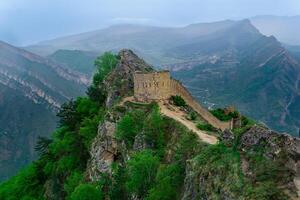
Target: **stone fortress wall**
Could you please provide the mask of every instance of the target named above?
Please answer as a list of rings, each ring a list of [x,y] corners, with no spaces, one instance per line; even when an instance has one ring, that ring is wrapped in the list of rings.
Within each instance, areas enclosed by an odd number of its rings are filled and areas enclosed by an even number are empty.
[[[232,129],[233,121],[224,122],[219,120],[215,117],[205,108],[200,105],[192,96],[189,92],[180,82],[176,80],[171,78],[169,71],[162,71],[158,72],[144,73],[136,72],[134,75],[134,96],[137,101],[149,101],[156,100],[156,101],[169,99],[173,95],[180,95],[192,109],[193,109],[205,120],[210,124],[215,127],[222,130],[228,129]]]
[[[186,88],[178,81],[174,79],[171,79],[171,95],[180,95],[194,111],[195,111],[205,120],[210,124],[216,128],[220,129],[223,131],[226,129],[232,129],[232,121],[225,122],[218,119],[213,115],[205,108],[198,103],[192,96]]]
[[[171,82],[170,73],[167,71],[161,71],[159,72],[144,73],[136,72],[134,75],[134,94],[135,98],[139,101],[163,100],[170,98],[170,80]]]

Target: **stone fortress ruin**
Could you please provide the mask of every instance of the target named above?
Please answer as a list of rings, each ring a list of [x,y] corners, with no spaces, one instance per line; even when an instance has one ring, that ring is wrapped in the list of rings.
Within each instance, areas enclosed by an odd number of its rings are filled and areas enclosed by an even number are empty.
[[[161,101],[168,100],[171,96],[176,95],[181,96],[192,109],[200,115],[203,119],[216,128],[220,129],[223,131],[226,129],[232,129],[236,124],[235,120],[227,121],[221,121],[211,114],[207,109],[202,106],[196,101],[185,87],[178,81],[172,78],[171,77],[169,71],[157,71],[153,72],[145,73],[139,72],[135,72],[133,77],[134,79],[134,98],[138,101],[144,102],[155,101]]]

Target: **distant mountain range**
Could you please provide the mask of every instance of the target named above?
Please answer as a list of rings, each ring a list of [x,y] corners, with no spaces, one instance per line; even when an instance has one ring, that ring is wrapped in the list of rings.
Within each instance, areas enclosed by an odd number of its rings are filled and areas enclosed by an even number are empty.
[[[58,63],[62,64],[67,68],[72,71],[78,72],[86,76],[88,80],[92,75],[94,71],[94,62],[99,54],[94,52],[87,51],[73,50],[58,50],[46,58],[50,59]]]
[[[300,63],[300,46],[290,45],[285,45],[285,48],[297,59]]]
[[[224,28],[229,27],[235,24],[235,21],[227,20],[219,22],[195,24],[180,28],[156,27],[137,25],[116,25],[105,29],[56,39],[39,43],[38,44],[26,47],[27,50],[43,56],[52,54],[58,50],[63,49],[74,50],[91,51],[99,53],[106,51],[112,51],[116,52],[121,49],[126,47],[134,50],[145,57],[152,63],[159,64],[166,63],[164,64],[175,63],[183,60],[167,56],[166,52],[174,47],[195,41],[200,37],[198,36],[208,35]]]
[[[236,106],[244,113],[252,117],[265,123],[271,127],[279,131],[286,131],[296,134],[300,126],[299,105],[299,90],[300,64],[273,36],[269,37],[263,36],[258,32],[254,32],[255,28],[252,26],[253,31],[248,31],[251,27],[250,23],[247,29],[242,29],[246,24],[237,24],[238,27],[225,31],[213,40],[217,41],[212,48],[211,43],[205,40],[197,45],[203,48],[196,54],[201,55],[206,55],[208,58],[200,60],[199,64],[189,65],[189,61],[184,67],[176,65],[172,68],[176,77],[184,82],[198,98],[207,103],[207,106],[218,104],[214,106],[224,106],[228,104],[232,104]],[[185,45],[185,49],[193,49],[195,44]],[[208,51],[211,48],[218,49],[218,54]],[[193,52],[185,56],[195,57]]]
[[[85,51],[102,52],[110,50],[116,51],[122,48],[131,48],[148,61],[159,68],[168,69],[191,90],[193,94],[208,106],[221,106],[233,104],[246,114],[262,122],[279,131],[288,131],[295,134],[300,126],[300,117],[297,113],[299,105],[298,98],[298,88],[299,64],[296,50],[287,49],[273,36],[264,36],[257,28],[253,26],[251,22],[263,26],[262,19],[274,19],[270,17],[257,17],[250,20],[233,21],[229,20],[211,23],[201,23],[179,28],[161,27],[152,27],[136,25],[125,25],[113,26],[106,29],[71,36],[43,42],[26,48],[29,50],[44,55],[51,54],[60,49],[76,49]],[[294,22],[299,18],[295,17]],[[296,27],[293,31],[297,31]]]
[[[33,149],[38,136],[47,136],[53,131],[56,126],[56,112],[61,104],[69,99],[83,94],[89,81],[85,75],[69,70],[65,65],[61,65],[49,60],[0,41],[0,153],[0,180],[13,175],[18,169],[26,164],[36,157],[36,155]]]
[[[281,42],[291,45],[300,45],[300,15],[296,16],[280,16],[264,15],[262,16],[257,16],[250,19],[254,26],[258,28],[262,34],[269,36],[273,35],[274,36]]]

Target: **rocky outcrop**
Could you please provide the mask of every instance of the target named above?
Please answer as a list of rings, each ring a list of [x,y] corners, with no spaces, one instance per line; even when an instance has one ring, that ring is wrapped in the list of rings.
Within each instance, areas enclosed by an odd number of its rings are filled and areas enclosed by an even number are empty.
[[[219,191],[217,193],[222,195],[215,196],[215,198],[212,198],[212,193],[216,192],[213,188],[214,186],[217,182],[220,177],[216,176],[212,172],[208,175],[202,172],[202,169],[199,169],[199,166],[197,165],[197,161],[193,160],[189,160],[186,166],[186,176],[185,176],[182,200],[201,200],[218,199],[221,197],[222,200],[242,200],[240,197],[236,196],[232,193],[230,191],[227,187],[227,186],[224,182],[224,187]]]
[[[87,167],[87,172],[88,178],[92,181],[98,181],[102,173],[110,173],[111,171],[111,165],[113,162],[117,152],[117,144],[114,135],[116,127],[116,123],[108,121],[104,121],[104,123],[99,125],[98,132],[98,134],[94,140],[91,147],[90,154],[91,157]]]
[[[284,164],[286,168],[292,172],[293,176],[293,182],[288,183],[287,187],[292,190],[296,188],[299,198],[300,196],[300,189],[298,181],[300,178],[300,139],[291,136],[286,134],[279,134],[269,129],[262,127],[258,126],[254,126],[247,131],[241,136],[240,140],[239,149],[246,152],[250,150],[256,146],[263,146],[265,150],[264,156],[271,160],[275,160],[284,159]]]
[[[133,73],[137,71],[142,71],[144,72],[153,70],[151,66],[146,63],[136,55],[130,50],[125,49],[120,51],[118,55],[119,61],[116,67],[108,76],[104,81],[103,88],[107,93],[106,104],[107,107],[111,107],[115,105],[116,101],[123,97],[127,96],[131,96],[133,92]],[[115,121],[118,119],[107,119],[103,124],[99,125],[97,137],[93,141],[90,152],[91,158],[88,164],[87,170],[87,174],[90,180],[95,181],[99,179],[101,173],[111,173],[111,165],[117,155],[117,144],[114,136],[116,127],[116,123],[111,121]],[[144,147],[145,145],[143,138],[136,138],[135,148],[139,149]],[[126,148],[121,144],[120,148],[120,153],[126,155]]]
[[[145,72],[152,71],[153,71],[152,67],[149,65],[130,50],[126,49],[120,51],[118,55],[119,59],[119,61],[116,67],[112,73],[105,79],[104,84],[105,90],[107,91],[107,95],[106,106],[110,107],[114,104],[115,100],[119,99],[121,97],[128,96],[132,96],[133,94],[133,86],[134,88],[133,79],[133,73],[137,71]]]
[[[219,170],[210,168],[213,165],[209,162],[216,162],[218,161],[208,159],[207,163],[203,163],[199,164],[197,157],[188,161],[186,167],[186,175],[184,185],[183,200],[210,199],[215,195],[221,195],[221,199],[232,200],[241,198],[239,194],[234,192],[228,185],[232,185],[232,182],[225,183],[235,178],[236,181],[240,180],[234,176],[227,180],[230,176],[242,173],[246,180],[255,183],[257,174],[254,170],[259,168],[253,167],[253,162],[257,162],[250,155],[254,155],[258,154],[263,156],[268,164],[281,167],[277,174],[280,178],[276,184],[290,199],[299,199],[300,183],[300,140],[289,135],[277,133],[265,127],[254,125],[239,136],[228,130],[221,132],[220,141],[229,147],[237,147],[237,150],[231,150],[241,155],[240,156],[240,161],[236,160],[234,164],[231,160],[235,157],[231,157],[227,164],[230,164],[230,170],[237,170],[231,174],[226,170],[225,163],[221,164]],[[280,177],[280,173],[286,174]],[[222,158],[214,158],[218,160]]]
[[[266,150],[265,156],[271,159],[276,159],[279,154],[283,151],[286,152],[287,158],[286,166],[290,169],[296,174],[300,175],[300,139],[291,136],[286,134],[279,134],[269,129],[262,127],[258,126],[254,126],[246,132],[241,136],[239,148],[244,151],[248,150],[254,146],[263,145]]]
[[[149,147],[151,147],[151,145],[147,144],[146,140],[145,135],[144,133],[140,133],[141,134],[137,134],[135,137],[134,143],[133,146],[133,150],[138,151],[140,151]]]

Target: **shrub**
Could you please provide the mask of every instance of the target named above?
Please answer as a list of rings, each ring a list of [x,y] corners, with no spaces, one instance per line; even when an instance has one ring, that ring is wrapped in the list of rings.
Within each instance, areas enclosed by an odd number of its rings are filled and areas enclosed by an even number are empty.
[[[194,121],[195,119],[196,121],[197,115],[193,110],[191,113],[190,111],[189,118],[189,119]]]
[[[289,199],[284,193],[280,191],[274,182],[270,181],[268,182],[259,183],[255,186],[257,187],[247,187],[246,194],[247,195],[245,195],[247,199],[253,199],[268,200],[272,199],[273,200],[287,200]]]
[[[172,96],[171,99],[173,101],[174,105],[181,107],[183,107],[187,105],[185,101],[181,96],[177,95],[176,96]]]
[[[163,126],[164,122],[162,117],[160,113],[158,105],[154,105],[151,112],[147,118],[144,123],[144,131],[146,138],[147,143],[152,145],[157,151],[157,154],[161,156],[163,156],[164,148],[164,139]]]
[[[105,102],[107,94],[101,87],[93,85],[92,85],[88,87],[86,93],[89,98],[93,101],[99,103],[101,105],[103,105]]]
[[[72,193],[78,185],[82,182],[83,178],[83,174],[76,171],[75,172],[71,172],[73,173],[67,178],[65,183],[64,184],[64,191],[68,194],[66,195],[71,195]]]
[[[196,177],[203,177],[202,181],[206,183],[203,188],[199,188],[200,192],[199,193],[207,191],[209,197],[213,197],[216,199],[222,199],[223,195],[222,191],[230,191],[236,193],[240,197],[244,188],[244,178],[241,166],[240,154],[236,151],[231,148],[227,148],[224,144],[221,143],[216,145],[210,145],[205,148],[203,148],[199,155],[192,160],[195,165],[193,169],[195,169],[193,176]],[[234,199],[239,199],[234,197],[230,197]],[[213,188],[212,190],[211,185]]]
[[[197,128],[201,129],[199,130],[209,131],[213,131],[216,129],[210,124],[198,123]]]
[[[144,150],[135,154],[132,159],[128,161],[127,166],[127,175],[128,177],[126,181],[126,187],[129,193],[133,195],[136,195],[139,199],[143,199],[148,193],[148,190],[153,186],[156,174],[159,164],[159,159],[156,155],[155,157],[152,152],[148,150]]]
[[[79,135],[82,137],[84,145],[85,145],[86,149],[89,149],[92,141],[95,137],[97,134],[99,122],[103,121],[104,115],[104,111],[100,111],[100,113],[94,117],[92,118],[86,118],[82,121],[81,126],[79,130]]]
[[[118,59],[115,55],[110,52],[105,52],[104,54],[97,58],[95,62],[95,66],[97,67],[97,72],[94,76],[93,79],[93,83],[95,86],[99,86],[108,74],[115,68],[118,61]]]
[[[124,140],[127,146],[128,145],[130,147],[133,145],[135,137],[138,133],[142,131],[143,125],[143,120],[145,117],[145,113],[139,110],[135,110],[137,111],[133,111],[127,114],[118,122],[117,127],[116,135],[118,140]]]
[[[219,108],[217,109],[211,110],[210,112],[217,118],[222,121],[228,121],[233,118],[237,118],[239,115],[239,113],[237,111],[231,112],[226,115],[223,109]]]
[[[156,199],[165,200],[169,200],[178,199],[176,198],[180,190],[180,186],[182,185],[184,177],[184,168],[179,165],[179,163],[175,164],[172,164],[168,166],[162,165],[159,169],[156,178],[156,182],[155,187],[151,189],[147,198],[145,199],[150,200],[158,200]]]
[[[109,190],[109,196],[111,200],[123,200],[129,199],[128,195],[127,194],[125,183],[127,177],[126,176],[126,171],[125,166],[114,163],[112,166],[112,173],[111,182],[111,186]]]
[[[60,118],[59,121],[60,126],[67,126],[72,129],[76,129],[75,128],[80,122],[80,116],[77,114],[76,109],[76,101],[72,100],[69,101],[69,102],[62,104],[62,105],[58,113],[57,114],[58,117]]]
[[[7,200],[31,199],[33,200],[36,199],[42,199],[43,193],[42,195],[43,187],[41,182],[43,179],[42,174],[38,171],[39,169],[33,164],[31,164],[24,169],[19,172],[17,176],[13,177],[9,180],[6,182],[0,184],[0,199]]]
[[[80,185],[76,187],[74,191],[71,195],[71,200],[102,200],[104,196],[102,193],[100,189],[98,189],[95,185],[87,184],[80,184]]]

